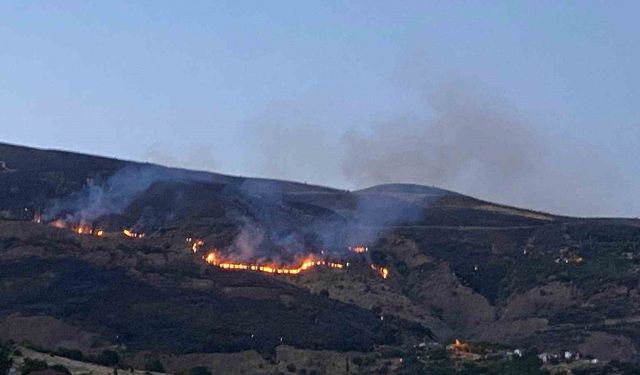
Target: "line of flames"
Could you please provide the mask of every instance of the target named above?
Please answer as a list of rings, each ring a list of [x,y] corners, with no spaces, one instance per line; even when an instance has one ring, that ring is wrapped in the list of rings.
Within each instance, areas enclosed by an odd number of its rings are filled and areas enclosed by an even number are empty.
[[[93,235],[99,237],[103,237],[105,233],[106,232],[102,229],[97,228],[93,228],[87,225],[86,225],[81,224],[77,225],[72,228],[75,233],[82,235]]]
[[[286,266],[274,264],[263,264],[236,262],[224,260],[220,260],[217,252],[211,252],[203,258],[208,264],[227,270],[246,270],[274,274],[296,275],[315,267],[326,267],[334,269],[342,269],[349,266],[349,263],[343,263],[321,260],[310,256],[302,260],[299,266]],[[78,224],[71,227],[74,233],[81,235],[90,235],[101,237],[105,236],[105,230],[98,228],[94,228],[88,225],[82,224]],[[187,237],[186,241],[191,244],[191,249],[194,254],[205,244],[204,240]],[[384,280],[389,276],[389,270],[384,267],[370,264],[370,268],[379,274]],[[122,234],[129,238],[145,238],[145,233],[137,232],[126,228],[122,230]],[[67,228],[67,223],[60,219],[48,223],[48,225],[58,228]],[[362,245],[358,245],[348,249],[354,252],[360,254],[368,252],[368,248]],[[43,223],[39,214],[33,220],[37,223]]]
[[[342,269],[348,266],[348,263],[341,263],[315,259],[310,257],[303,260],[299,266],[288,267],[280,265],[270,264],[237,263],[218,259],[219,255],[215,252],[211,252],[203,259],[209,264],[227,270],[247,270],[275,274],[280,274],[295,275],[315,267],[325,267],[337,269]]]
[[[132,231],[134,230],[128,229],[123,229],[122,233],[127,237],[132,238],[141,238],[145,237],[145,233],[137,232]]]

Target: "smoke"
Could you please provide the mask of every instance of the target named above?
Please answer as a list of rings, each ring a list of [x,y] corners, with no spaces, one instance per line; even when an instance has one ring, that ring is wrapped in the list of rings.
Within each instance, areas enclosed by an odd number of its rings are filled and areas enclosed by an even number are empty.
[[[247,127],[243,141],[250,149],[243,154],[249,174],[358,189],[382,183],[414,183],[440,187],[495,202],[560,214],[586,216],[602,215],[620,215],[637,216],[640,200],[632,193],[640,184],[638,177],[608,157],[608,151],[590,144],[580,143],[565,134],[560,135],[519,111],[505,99],[493,94],[491,90],[475,82],[456,80],[441,84],[423,84],[423,79],[413,79],[413,83],[402,88],[410,92],[419,86],[423,95],[421,105],[412,113],[391,117],[374,124],[353,124],[341,126],[320,121],[312,115],[305,117],[300,108],[268,112],[253,121],[253,125]]]
[[[426,121],[408,117],[379,124],[369,133],[350,131],[345,137],[345,154],[343,160],[343,171],[359,185],[395,182],[409,182],[426,183],[439,186],[478,187],[484,190],[501,190],[506,179],[512,183],[526,175],[536,166],[536,159],[540,154],[541,147],[538,137],[533,134],[514,111],[480,96],[449,89],[440,93],[432,102],[433,119]]]
[[[119,170],[105,180],[99,177],[88,179],[84,188],[66,198],[54,201],[45,211],[43,215],[45,220],[64,218],[65,221],[77,223],[91,223],[101,216],[113,214],[120,214],[128,207],[138,194],[142,193],[155,183],[162,181],[181,180],[191,180],[212,181],[215,176],[150,165],[128,165]]]
[[[428,119],[405,117],[375,125],[370,132],[349,130],[344,138],[344,154],[342,165],[345,175],[356,187],[393,182],[409,182],[432,185],[503,203],[558,213],[578,215],[611,214],[629,211],[629,203],[638,210],[638,201],[627,192],[636,184],[622,171],[591,147],[572,144],[569,139],[554,139],[503,100],[490,96],[487,90],[456,82],[441,87],[430,96],[427,104],[432,110],[432,116]]]
[[[241,229],[239,233],[235,238],[227,251],[233,255],[235,259],[246,261],[256,259],[257,255],[256,250],[259,249],[264,239],[264,232],[252,225],[246,223]]]
[[[243,129],[244,136],[237,140],[238,144],[248,150],[242,154],[245,169],[250,174],[264,177],[306,182],[323,185],[342,179],[340,168],[330,168],[339,164],[341,152],[339,139],[341,134],[335,134],[327,130],[319,119],[311,119],[292,104],[292,108],[271,109],[249,122]]]
[[[176,151],[169,145],[159,142],[155,142],[148,147],[143,155],[143,159],[149,162],[171,167],[196,169],[197,170],[214,171],[217,164],[211,146],[204,144],[192,144],[182,147],[181,151]]]

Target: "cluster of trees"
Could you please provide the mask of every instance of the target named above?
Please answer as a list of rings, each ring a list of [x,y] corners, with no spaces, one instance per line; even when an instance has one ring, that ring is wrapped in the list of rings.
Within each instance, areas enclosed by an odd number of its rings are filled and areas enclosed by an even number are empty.
[[[65,367],[61,365],[57,365],[49,366],[47,362],[35,359],[25,358],[22,366],[21,373],[23,375],[27,375],[33,372],[50,369],[60,374],[71,375],[71,372]],[[18,350],[13,351],[12,345],[4,344],[0,343],[0,375],[4,375],[8,374],[13,365],[12,355],[22,355]]]
[[[12,361],[11,354],[11,349],[8,345],[4,345],[0,342],[0,375],[6,375],[9,371],[13,363]]]
[[[451,359],[445,349],[430,351],[428,365],[421,361],[414,355],[409,355],[405,356],[402,366],[398,369],[398,374],[407,375],[427,374],[436,375],[475,375],[479,374],[494,375],[546,375],[549,373],[542,368],[542,362],[535,353],[527,353],[521,357],[516,357],[511,360],[500,360],[483,363],[466,362],[458,363]]]
[[[111,367],[122,367],[123,364],[118,353],[112,350],[105,350],[97,355],[85,355],[82,351],[72,349],[62,348],[52,351],[32,345],[28,344],[26,346],[39,352],[46,353],[79,361],[95,363],[101,365]],[[64,366],[58,365],[50,366],[44,361],[25,358],[22,375],[26,375],[32,372],[41,370],[50,369],[65,375],[72,375]],[[12,365],[11,355],[12,353],[11,345],[0,345],[0,375],[6,375],[9,371]],[[160,360],[156,358],[149,361],[145,364],[145,371],[165,373],[166,371],[164,366]],[[198,366],[181,372],[180,375],[213,375],[206,367]]]
[[[85,355],[82,351],[73,349],[59,348],[56,350],[51,350],[27,343],[23,346],[39,352],[63,357],[79,361],[95,363],[103,366],[112,367],[121,365],[121,360],[118,353],[112,350],[104,350],[97,355]]]
[[[27,375],[33,372],[38,371],[49,369],[61,374],[67,375],[71,375],[71,372],[65,367],[61,365],[57,365],[49,366],[45,361],[34,359],[25,358],[21,373],[23,375]]]

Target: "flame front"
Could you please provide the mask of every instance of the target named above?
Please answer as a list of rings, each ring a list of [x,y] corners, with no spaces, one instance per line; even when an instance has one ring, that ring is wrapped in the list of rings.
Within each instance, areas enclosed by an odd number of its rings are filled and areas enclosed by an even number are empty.
[[[207,263],[211,265],[216,266],[222,269],[231,270],[246,270],[255,271],[273,274],[284,274],[293,275],[301,273],[315,267],[326,267],[336,269],[341,269],[345,268],[345,265],[341,263],[315,259],[311,257],[307,258],[301,262],[299,266],[288,267],[280,265],[271,264],[238,263],[221,260],[216,252],[211,252],[204,258]]]
[[[94,228],[88,225],[84,224],[80,224],[76,225],[72,228],[75,233],[81,235],[93,235],[99,237],[105,236],[104,235],[104,230],[98,228]]]
[[[354,252],[360,254],[368,252],[368,248],[366,246],[362,245],[356,245],[358,246],[350,247],[350,249]]]
[[[198,239],[194,240],[191,238],[187,238],[187,242],[192,243],[192,244],[191,248],[193,253],[196,253],[199,249],[199,248],[203,246],[205,242],[202,240]]]
[[[266,273],[271,274],[296,275],[313,268],[320,267],[324,267],[334,269],[343,269],[349,267],[349,262],[345,263],[323,260],[311,255],[303,259],[298,265],[289,266],[273,263],[258,264],[260,263],[237,262],[232,260],[222,259],[217,251],[212,251],[202,258],[209,264],[225,270],[246,270]],[[77,235],[93,235],[99,237],[103,237],[105,233],[104,229],[95,228],[85,224],[77,224],[70,227]],[[205,244],[204,240],[187,237],[186,242],[191,244],[190,248],[193,253],[197,253]],[[370,263],[370,259],[366,253],[370,268],[380,275],[384,279],[388,278],[389,272],[387,268]],[[129,238],[137,239],[145,237],[145,233],[136,232],[131,229],[126,228],[121,231],[123,235]],[[348,248],[355,253],[363,255],[370,250],[363,244]],[[48,223],[48,225],[58,228],[67,228],[67,224],[62,218]],[[43,223],[39,213],[34,218],[35,223]]]
[[[123,229],[122,233],[127,237],[132,238],[141,238],[145,237],[145,234],[143,233],[135,232],[129,229]]]
[[[389,270],[385,267],[379,266],[372,264],[371,263],[370,268],[373,270],[379,273],[383,279],[385,279],[387,278],[389,274]]]

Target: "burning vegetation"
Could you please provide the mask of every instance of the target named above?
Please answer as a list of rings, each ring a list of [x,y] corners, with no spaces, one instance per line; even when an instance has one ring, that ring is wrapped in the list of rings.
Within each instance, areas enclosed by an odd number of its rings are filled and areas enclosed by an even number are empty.
[[[386,279],[387,278],[389,274],[389,270],[387,268],[379,266],[373,265],[375,264],[370,264],[370,268],[380,274],[380,276],[384,279]]]
[[[355,253],[361,254],[369,252],[368,251],[368,247],[367,247],[363,245],[357,245],[353,247],[349,247],[349,249]]]
[[[326,268],[340,270],[350,267],[350,263],[339,260],[329,260],[324,257],[324,251],[319,252],[322,255],[310,254],[299,257],[292,264],[281,263],[274,261],[241,261],[232,256],[224,256],[219,250],[210,250],[202,259],[208,264],[226,270],[245,270],[277,275],[297,275],[314,268]],[[59,229],[70,228],[75,234],[99,237],[104,237],[106,233],[104,229],[83,223],[70,225],[62,219],[56,219],[45,224]],[[363,245],[356,245],[348,249],[353,253],[361,257],[361,262],[366,262],[372,270],[385,279],[389,276],[389,269],[373,264],[368,253],[369,249]],[[191,237],[184,238],[193,254],[198,253],[205,244],[204,240]],[[126,238],[139,239],[146,237],[145,233],[137,232],[130,228],[125,228],[121,232]],[[43,218],[38,210],[32,220],[39,224],[44,224]]]
[[[302,257],[291,265],[282,264],[277,262],[270,261],[260,262],[253,262],[239,261],[229,256],[224,256],[218,249],[210,250],[207,255],[202,257],[206,263],[219,268],[227,270],[243,270],[260,272],[272,274],[291,275],[297,275],[314,268],[346,269],[352,264],[349,262],[328,260],[314,254],[306,255]],[[369,266],[373,270],[385,280],[389,274],[389,269],[371,263],[368,253],[367,256],[362,258]],[[187,238],[187,242],[192,243],[192,252],[197,252],[200,247],[204,246],[204,241],[191,238]],[[353,253],[364,255],[369,249],[361,245],[349,248]],[[319,253],[324,257],[324,250]]]
[[[75,233],[82,235],[93,235],[98,237],[102,237],[105,233],[103,229],[95,228],[92,227],[84,224],[78,224],[72,228]]]
[[[204,240],[199,239],[195,239],[191,237],[187,237],[186,240],[186,242],[191,244],[191,248],[193,253],[196,253],[204,244],[205,243]]]
[[[122,233],[127,237],[130,238],[144,238],[146,233],[136,232],[130,229],[123,229]]]
[[[348,266],[346,264],[316,259],[312,257],[308,257],[302,260],[298,265],[292,266],[288,266],[271,263],[266,263],[262,264],[256,263],[235,263],[235,262],[222,259],[220,253],[215,251],[210,253],[204,258],[207,263],[211,265],[216,266],[222,269],[231,270],[247,270],[275,274],[295,275],[316,267],[324,267],[336,269],[342,269]]]

